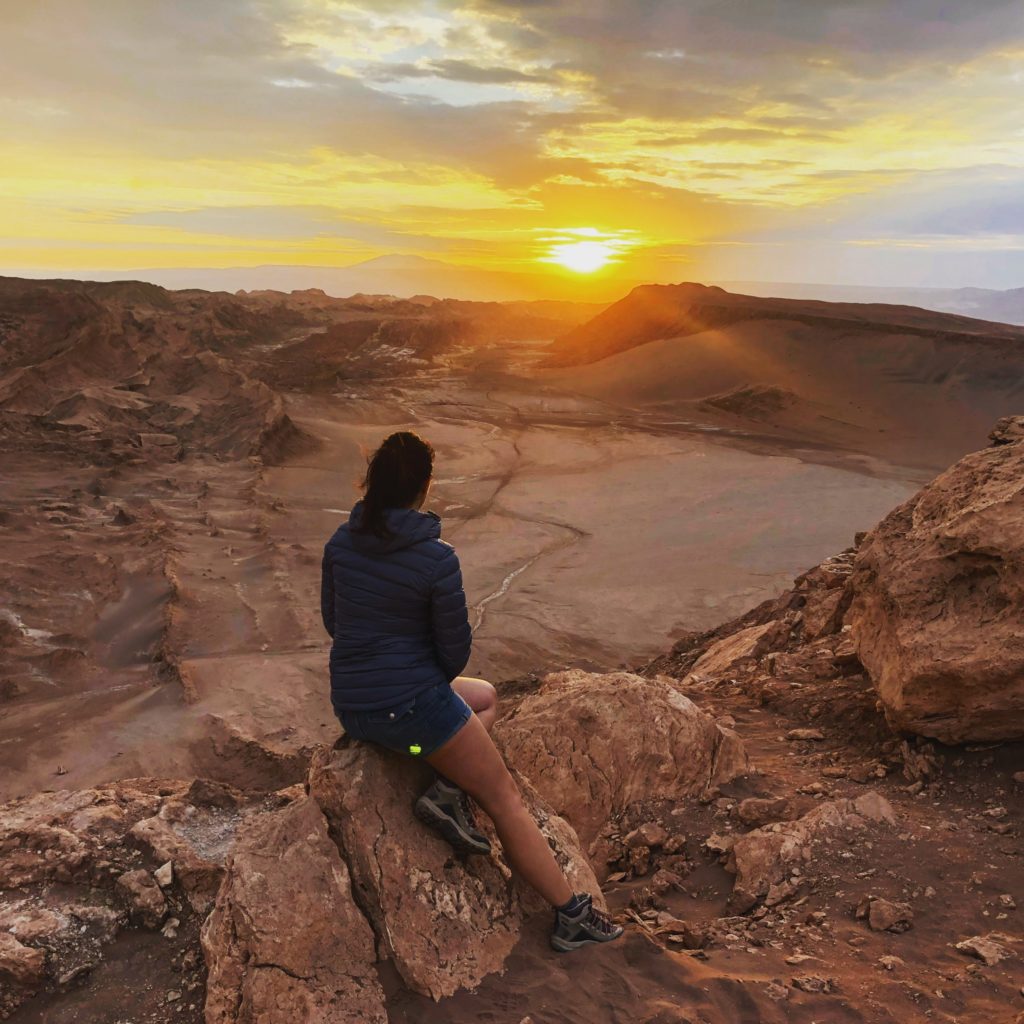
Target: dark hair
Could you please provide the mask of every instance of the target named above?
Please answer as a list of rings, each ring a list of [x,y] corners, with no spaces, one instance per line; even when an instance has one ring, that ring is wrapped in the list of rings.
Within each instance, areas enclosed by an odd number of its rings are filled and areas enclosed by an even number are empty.
[[[390,434],[369,458],[365,477],[361,484],[364,493],[361,521],[356,529],[360,532],[370,532],[380,537],[387,537],[390,532],[387,527],[384,512],[388,508],[409,506],[431,478],[435,451],[429,443],[413,432],[402,431]]]

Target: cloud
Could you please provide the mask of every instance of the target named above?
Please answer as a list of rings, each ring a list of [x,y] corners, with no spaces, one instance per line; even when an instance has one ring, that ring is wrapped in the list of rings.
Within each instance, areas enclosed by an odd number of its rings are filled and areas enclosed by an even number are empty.
[[[1018,180],[990,169],[1024,163],[1024,141],[1019,132],[1024,10],[1018,0],[903,0],[896,4],[842,0],[605,0],[177,0],[38,0],[6,10],[0,50],[6,89],[0,100],[0,129],[8,143],[0,221],[14,245],[41,246],[65,233],[68,245],[146,246],[167,237],[235,239],[238,245],[312,245],[334,237],[368,250],[491,252],[495,263],[529,259],[531,229],[583,226],[645,232],[652,255],[674,245],[803,238],[860,238],[979,237],[1021,226]],[[32,208],[40,226],[30,226],[17,207]],[[68,213],[91,210],[88,222]]]

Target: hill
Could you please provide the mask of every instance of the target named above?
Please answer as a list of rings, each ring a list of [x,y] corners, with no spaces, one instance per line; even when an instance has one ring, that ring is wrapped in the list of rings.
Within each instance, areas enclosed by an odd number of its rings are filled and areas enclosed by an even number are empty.
[[[722,430],[770,435],[804,445],[824,445],[932,472],[982,442],[991,420],[1018,410],[1024,390],[1024,328],[906,306],[768,298],[735,294],[697,284],[640,287],[586,323],[563,334],[551,344],[545,379],[617,405],[706,423]],[[745,390],[783,389],[787,397],[773,409],[741,399]]]

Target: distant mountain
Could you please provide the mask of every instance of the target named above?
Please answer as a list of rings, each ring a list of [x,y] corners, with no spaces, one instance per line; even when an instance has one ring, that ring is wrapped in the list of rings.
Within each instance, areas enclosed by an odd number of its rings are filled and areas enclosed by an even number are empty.
[[[841,285],[747,281],[721,281],[721,285],[731,291],[766,296],[862,303],[877,302],[904,304],[1012,324],[1024,325],[1024,287],[1006,290],[999,290],[969,287],[954,289]]]
[[[152,268],[117,271],[82,272],[81,276],[96,281],[136,279],[171,289],[201,289],[213,291],[305,291],[318,288],[331,297],[345,297],[360,293],[410,298],[423,295],[477,301],[513,301],[554,300],[608,303],[620,297],[634,282],[539,270],[535,272],[511,272],[480,269],[407,254],[388,254],[344,267],[273,265],[226,268]]]

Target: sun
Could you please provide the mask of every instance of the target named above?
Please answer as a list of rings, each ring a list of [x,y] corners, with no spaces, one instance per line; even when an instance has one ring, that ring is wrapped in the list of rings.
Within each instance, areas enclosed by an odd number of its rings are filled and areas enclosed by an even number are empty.
[[[615,249],[603,242],[593,241],[581,241],[560,244],[552,246],[548,259],[577,273],[592,273],[607,265],[615,256]]]
[[[537,239],[537,243],[544,245],[543,255],[535,257],[541,262],[558,265],[577,274],[592,274],[609,266],[622,263],[623,253],[641,242],[637,232],[624,229],[609,231],[590,226],[579,226],[544,231]]]

